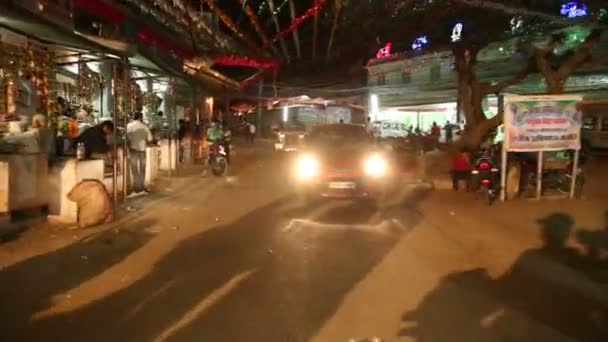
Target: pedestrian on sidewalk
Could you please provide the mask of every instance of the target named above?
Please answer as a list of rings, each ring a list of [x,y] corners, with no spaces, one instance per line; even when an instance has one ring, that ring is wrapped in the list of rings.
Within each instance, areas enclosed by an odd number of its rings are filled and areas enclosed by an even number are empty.
[[[446,144],[451,144],[453,141],[453,130],[454,128],[450,121],[447,121],[445,127],[445,136]]]
[[[151,131],[143,122],[143,116],[141,112],[134,113],[133,119],[127,126],[127,137],[129,145],[129,156],[132,178],[132,194],[137,195],[148,194],[148,191],[145,186],[146,164],[146,150],[148,143],[152,141],[153,137]]]

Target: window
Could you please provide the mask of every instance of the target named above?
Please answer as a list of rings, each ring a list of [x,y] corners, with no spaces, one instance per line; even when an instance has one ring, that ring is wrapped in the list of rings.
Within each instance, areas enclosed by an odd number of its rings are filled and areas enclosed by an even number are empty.
[[[596,126],[597,121],[597,117],[593,116],[587,116],[583,118],[583,129],[593,130]]]

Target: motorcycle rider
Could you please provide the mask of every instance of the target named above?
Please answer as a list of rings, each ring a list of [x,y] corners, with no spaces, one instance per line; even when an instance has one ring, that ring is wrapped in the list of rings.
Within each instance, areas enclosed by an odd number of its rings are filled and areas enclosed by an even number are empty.
[[[217,119],[213,119],[208,128],[206,132],[206,139],[209,144],[221,144],[224,138],[224,134],[221,128],[218,123]],[[209,154],[205,159],[205,167],[203,171],[203,176],[207,175],[210,166],[209,159]]]

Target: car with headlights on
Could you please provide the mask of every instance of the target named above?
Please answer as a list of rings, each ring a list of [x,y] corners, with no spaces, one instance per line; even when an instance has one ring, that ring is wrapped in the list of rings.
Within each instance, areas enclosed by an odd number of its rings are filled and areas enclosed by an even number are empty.
[[[379,203],[385,201],[394,186],[394,167],[390,156],[381,150],[363,125],[349,124],[327,124],[314,127],[306,137],[303,148],[298,153],[294,160],[294,174],[298,192],[303,200],[309,201],[322,198],[366,199]]]

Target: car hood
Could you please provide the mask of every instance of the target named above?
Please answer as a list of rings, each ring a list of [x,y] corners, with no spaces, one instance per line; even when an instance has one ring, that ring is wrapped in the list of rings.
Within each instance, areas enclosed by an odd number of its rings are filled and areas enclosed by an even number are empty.
[[[331,169],[351,169],[360,167],[366,157],[373,153],[374,150],[370,148],[326,148],[321,150],[320,149],[308,150],[306,152],[318,158],[323,167]]]

